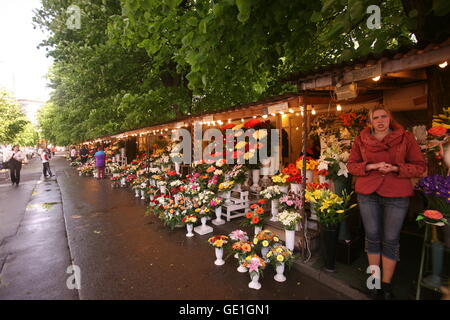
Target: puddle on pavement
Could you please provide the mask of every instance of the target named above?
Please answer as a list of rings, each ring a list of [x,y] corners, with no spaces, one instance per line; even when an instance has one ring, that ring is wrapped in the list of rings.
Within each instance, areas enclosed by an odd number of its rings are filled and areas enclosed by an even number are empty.
[[[77,215],[72,215],[71,218],[75,219],[79,219],[83,216]]]
[[[59,202],[46,202],[44,203],[28,205],[27,205],[26,209],[29,210],[46,211],[50,211],[54,206],[55,205],[61,203]]]

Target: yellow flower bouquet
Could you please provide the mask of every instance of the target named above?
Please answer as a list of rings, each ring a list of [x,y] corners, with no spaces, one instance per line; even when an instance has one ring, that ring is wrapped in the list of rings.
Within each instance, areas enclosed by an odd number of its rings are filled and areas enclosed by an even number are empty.
[[[280,245],[276,245],[270,249],[266,256],[269,260],[271,265],[275,267],[280,264],[284,263],[290,268],[295,258],[292,251],[287,248],[287,247]]]

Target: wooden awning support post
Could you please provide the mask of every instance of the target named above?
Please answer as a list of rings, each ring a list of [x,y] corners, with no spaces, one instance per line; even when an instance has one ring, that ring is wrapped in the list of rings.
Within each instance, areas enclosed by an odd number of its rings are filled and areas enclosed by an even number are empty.
[[[301,231],[300,242],[302,259],[305,260],[306,250],[307,245],[306,238],[307,226],[305,208],[305,201],[306,179],[306,160],[307,138],[307,124],[308,120],[307,103],[307,93],[305,92],[303,96],[304,107],[303,110],[303,136],[302,155],[303,153],[302,162],[302,188],[300,193],[302,206],[300,211],[301,219]]]

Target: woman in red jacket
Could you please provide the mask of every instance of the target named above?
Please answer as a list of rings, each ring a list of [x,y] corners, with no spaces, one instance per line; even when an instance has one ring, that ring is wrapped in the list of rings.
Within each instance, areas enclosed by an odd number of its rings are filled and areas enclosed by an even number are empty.
[[[381,261],[383,273],[381,281],[381,289],[371,291],[378,296],[384,295],[384,299],[392,299],[392,293],[391,282],[399,256],[399,241],[400,233],[409,205],[409,197],[413,195],[413,188],[410,178],[421,177],[426,169],[425,160],[415,139],[411,133],[404,130],[402,126],[394,122],[388,110],[382,106],[378,106],[369,111],[370,127],[363,130],[355,140],[347,166],[350,173],[356,177],[356,190],[361,215],[366,234],[365,249],[368,255],[369,264],[374,271],[373,265],[379,267]]]

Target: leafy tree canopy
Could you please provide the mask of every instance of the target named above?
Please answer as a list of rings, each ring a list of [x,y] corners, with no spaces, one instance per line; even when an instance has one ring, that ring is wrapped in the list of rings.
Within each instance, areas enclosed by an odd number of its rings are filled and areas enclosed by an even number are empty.
[[[15,140],[18,135],[24,130],[24,127],[28,122],[20,104],[17,103],[10,93],[5,90],[0,90],[0,144],[12,144]]]
[[[54,90],[50,104],[45,107],[40,116],[43,132],[50,141],[66,144],[177,118],[181,116],[214,110],[218,110],[295,90],[292,85],[279,80],[284,76],[292,72],[349,59],[410,43],[413,32],[419,40],[443,34],[443,24],[450,11],[449,0],[324,0],[320,1],[302,0],[99,0],[42,0],[42,8],[36,11],[35,24],[50,31],[51,36],[41,44],[56,61],[48,77]],[[377,4],[381,11],[381,29],[367,28],[367,6]],[[81,10],[81,29],[69,29],[66,23],[72,13],[65,11],[70,5],[77,5]]]

